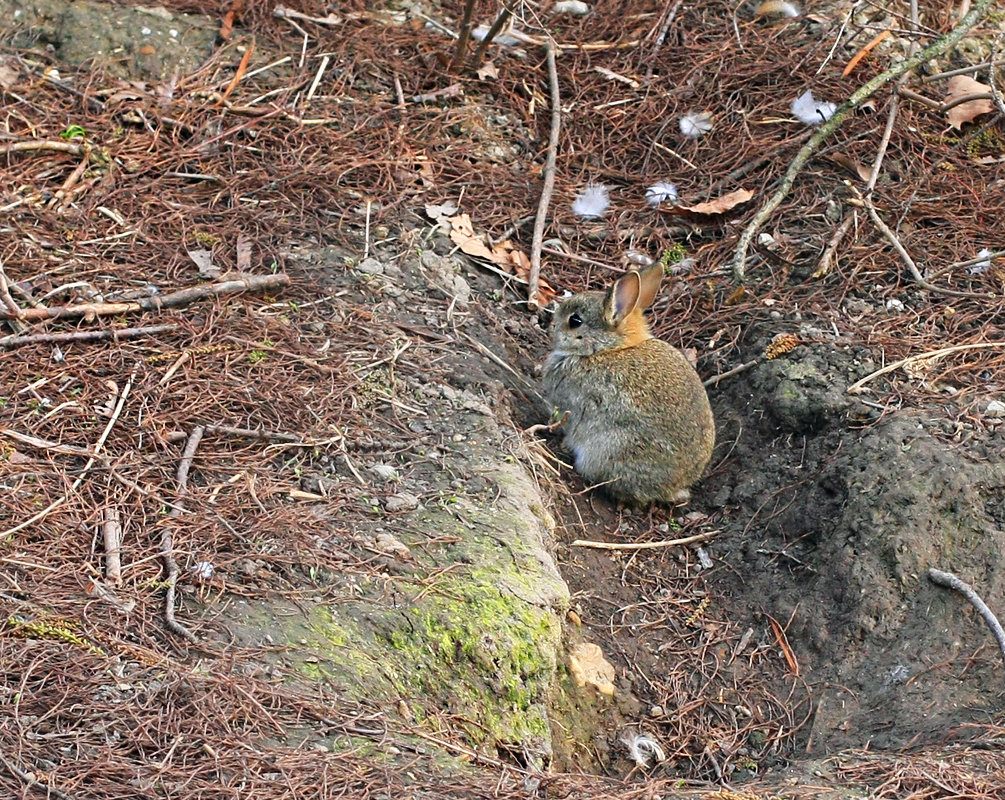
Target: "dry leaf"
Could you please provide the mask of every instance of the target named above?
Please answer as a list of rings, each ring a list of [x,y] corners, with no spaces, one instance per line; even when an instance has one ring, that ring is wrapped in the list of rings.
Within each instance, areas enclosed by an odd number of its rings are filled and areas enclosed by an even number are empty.
[[[726,306],[730,306],[735,305],[743,301],[747,296],[747,292],[745,287],[741,286],[736,289],[726,298],[725,303]]]
[[[19,64],[14,56],[0,56],[0,88],[6,89],[12,87],[19,81],[21,74]]]
[[[586,642],[576,645],[569,653],[569,663],[570,673],[577,686],[582,687],[588,685],[594,686],[600,693],[609,696],[613,696],[615,688],[613,682],[616,673],[613,665],[605,659],[601,648],[596,644]]]
[[[731,210],[737,206],[747,202],[754,197],[755,193],[745,189],[739,189],[709,201],[691,206],[678,206],[679,210],[697,214],[710,215],[721,214]]]
[[[515,276],[525,283],[529,280],[530,260],[524,251],[517,249],[508,239],[492,247],[488,246],[482,237],[475,234],[469,215],[463,213],[447,219],[451,225],[450,238],[465,254],[491,262],[507,273]],[[539,293],[541,304],[548,305],[556,295],[555,289],[542,277],[539,284]]]
[[[440,204],[427,204],[425,207],[425,213],[431,219],[438,222],[444,217],[448,218],[457,214],[459,208],[453,200],[448,200]]]
[[[35,463],[35,459],[17,450],[14,450],[5,456],[7,463],[14,466],[18,466]]]
[[[470,218],[466,212],[449,218],[451,225],[450,239],[467,255],[483,258],[500,266],[506,266],[508,261],[504,253],[498,252],[498,246],[494,249],[489,247],[481,237],[475,235]]]
[[[223,271],[213,263],[212,252],[206,249],[193,249],[186,252],[196,265],[200,276],[204,279],[213,279],[218,278]]]
[[[240,272],[251,272],[251,266],[252,246],[250,237],[245,232],[238,235],[236,247],[236,254],[237,270]]]
[[[830,157],[832,162],[844,168],[852,174],[857,176],[864,182],[868,182],[871,175],[871,168],[867,167],[849,156],[841,153],[833,153]]]
[[[977,99],[965,102],[952,108],[946,112],[948,121],[953,128],[960,129],[964,123],[973,121],[983,114],[994,112],[994,107],[990,99]],[[949,93],[943,102],[948,103],[966,96],[976,94],[990,94],[990,87],[968,76],[962,75],[952,77],[949,82]]]
[[[498,70],[493,61],[485,61],[476,71],[476,76],[482,80],[496,80],[499,76]]]

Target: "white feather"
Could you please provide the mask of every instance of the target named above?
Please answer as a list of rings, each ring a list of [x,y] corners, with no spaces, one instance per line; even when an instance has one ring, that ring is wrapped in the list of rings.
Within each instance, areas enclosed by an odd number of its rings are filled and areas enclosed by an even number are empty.
[[[597,184],[590,184],[580,191],[572,205],[572,211],[578,216],[586,220],[600,219],[610,207],[609,190],[605,185]]]
[[[621,740],[626,746],[633,761],[640,767],[647,767],[652,759],[658,762],[666,761],[666,753],[660,744],[654,739],[645,735],[626,731]]]
[[[689,138],[697,138],[712,130],[713,126],[713,118],[711,114],[707,112],[690,112],[679,119],[679,126],[682,134]]]
[[[991,264],[991,250],[984,248],[977,253],[977,258],[982,259],[971,266],[968,270],[969,274],[976,275],[982,274],[990,268]]]
[[[674,184],[664,181],[660,181],[647,188],[645,197],[648,203],[653,206],[657,206],[664,202],[668,202],[675,205],[679,197],[677,188]]]
[[[808,90],[793,101],[791,108],[793,115],[806,125],[816,126],[829,119],[835,113],[837,106],[833,103],[815,100],[812,91]]]

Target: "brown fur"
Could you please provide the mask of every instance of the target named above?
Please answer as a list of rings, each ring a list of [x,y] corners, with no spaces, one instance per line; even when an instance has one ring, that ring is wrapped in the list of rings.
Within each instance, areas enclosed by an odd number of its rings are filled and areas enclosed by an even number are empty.
[[[685,502],[689,486],[699,479],[711,457],[716,426],[702,381],[686,358],[668,343],[652,337],[642,311],[654,300],[663,271],[658,266],[642,273],[632,272],[617,281],[608,291],[577,294],[563,303],[555,314],[554,349],[544,369],[545,391],[559,413],[570,412],[563,428],[566,446],[573,452],[577,470],[588,483],[602,485],[604,491],[618,499],[636,505]]]

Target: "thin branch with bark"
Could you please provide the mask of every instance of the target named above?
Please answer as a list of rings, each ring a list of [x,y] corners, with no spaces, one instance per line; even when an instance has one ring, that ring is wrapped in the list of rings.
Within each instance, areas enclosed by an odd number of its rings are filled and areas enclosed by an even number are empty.
[[[15,318],[27,321],[68,318],[116,315],[184,306],[203,299],[231,295],[249,291],[267,290],[289,285],[291,279],[284,272],[271,275],[248,275],[217,283],[197,286],[176,291],[166,295],[145,297],[135,301],[114,303],[100,303],[21,310],[18,315],[5,310],[0,310],[0,318],[10,319]]]
[[[994,4],[994,0],[977,0],[968,12],[952,30],[915,54],[896,64],[867,82],[852,94],[837,110],[830,119],[822,124],[794,158],[775,192],[759,210],[741,234],[733,257],[732,268],[734,279],[741,284],[745,280],[747,253],[754,238],[759,230],[788,195],[797,177],[819,145],[835,132],[860,105],[882,87],[924,63],[943,54],[963,38],[970,29],[986,16]]]
[[[504,7],[497,17],[480,43],[467,65],[471,68],[477,68],[481,64],[488,47],[495,38],[502,30],[511,17],[513,12],[507,7]]]
[[[546,58],[549,76],[550,95],[552,111],[550,132],[543,185],[533,233],[530,261],[528,303],[531,310],[535,310],[540,307],[540,276],[544,229],[555,181],[557,153],[561,120],[561,106],[554,43],[550,41],[546,44]]]
[[[988,625],[998,644],[1005,659],[1005,632],[995,615],[973,588],[954,574],[931,568],[928,571],[928,577],[933,583],[946,588],[950,588],[960,593],[972,604]]]
[[[111,339],[116,342],[122,340],[138,338],[177,331],[181,327],[177,324],[165,324],[143,327],[89,331],[84,330],[61,333],[33,334],[20,336],[11,336],[0,338],[0,349],[13,349],[30,344],[47,343],[90,342]]]
[[[193,643],[197,643],[198,639],[193,633],[176,620],[174,609],[179,568],[173,554],[172,522],[183,513],[184,507],[183,499],[187,492],[187,478],[195,454],[205,430],[204,426],[196,426],[189,436],[176,472],[176,480],[178,485],[176,505],[168,515],[163,528],[159,549],[165,572],[166,591],[164,616],[166,626],[169,630]]]

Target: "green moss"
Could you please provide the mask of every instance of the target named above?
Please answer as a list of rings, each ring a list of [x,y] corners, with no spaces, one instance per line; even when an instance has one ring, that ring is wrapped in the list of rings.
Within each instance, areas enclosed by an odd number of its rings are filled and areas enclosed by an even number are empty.
[[[392,712],[404,707],[414,723],[442,725],[445,711],[475,745],[489,750],[498,742],[543,754],[551,745],[549,714],[561,647],[561,615],[569,593],[557,574],[542,567],[547,558],[536,545],[543,522],[522,507],[520,482],[504,471],[478,474],[502,489],[495,505],[469,492],[446,510],[430,506],[412,521],[422,529],[437,531],[444,543],[434,548],[413,547],[413,558],[400,579],[354,580],[351,593],[342,592],[338,604],[301,607],[294,613],[249,620],[284,648],[283,659],[295,669],[293,680],[329,683],[348,698],[379,705]],[[493,488],[487,499],[495,501],[497,488]],[[335,587],[339,576],[330,576]]]

